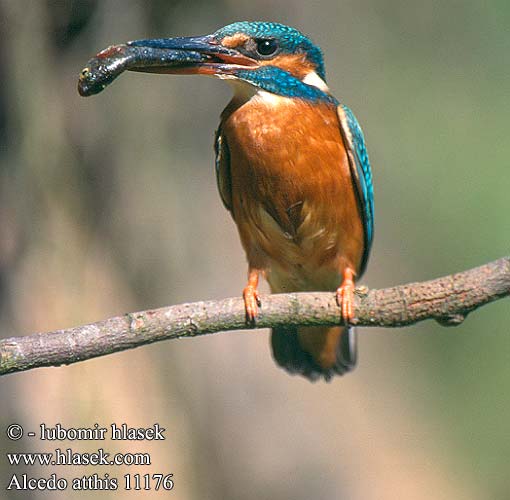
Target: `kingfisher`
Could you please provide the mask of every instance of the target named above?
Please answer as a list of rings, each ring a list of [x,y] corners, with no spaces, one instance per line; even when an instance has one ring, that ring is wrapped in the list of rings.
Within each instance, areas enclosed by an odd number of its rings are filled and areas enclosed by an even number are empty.
[[[221,121],[215,136],[215,166],[218,190],[223,203],[235,222],[248,261],[248,278],[243,293],[247,322],[255,322],[262,304],[258,289],[260,276],[267,280],[273,293],[309,291],[330,291],[335,292],[344,326],[306,326],[273,328],[271,335],[272,352],[277,363],[292,374],[299,374],[313,381],[322,378],[329,380],[353,369],[357,359],[356,331],[351,325],[354,318],[354,286],[365,270],[373,239],[374,212],[372,175],[362,130],[352,111],[332,95],[326,81],[322,50],[306,36],[292,27],[272,22],[236,22],[206,36],[136,40],[121,46],[110,47],[98,55],[99,66],[84,68],[78,88],[83,96],[99,92],[124,69],[156,73],[209,75],[225,80],[233,87],[233,97],[221,114]]]

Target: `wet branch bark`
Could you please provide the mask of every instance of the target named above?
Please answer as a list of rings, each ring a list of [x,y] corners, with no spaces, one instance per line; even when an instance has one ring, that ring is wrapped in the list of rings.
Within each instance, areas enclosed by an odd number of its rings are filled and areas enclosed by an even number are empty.
[[[260,314],[256,325],[247,325],[245,321],[243,300],[237,298],[191,303],[132,313],[73,328],[0,340],[0,375],[42,367],[69,364],[163,340],[190,337],[225,331],[272,327],[285,324],[314,325],[331,325],[340,324],[339,308],[332,293],[298,293],[263,296]],[[355,301],[356,325],[364,326],[401,327],[427,319],[434,319],[444,326],[458,326],[470,312],[485,304],[506,296],[510,295],[510,257],[505,257],[474,269],[429,281],[376,290],[357,288]]]

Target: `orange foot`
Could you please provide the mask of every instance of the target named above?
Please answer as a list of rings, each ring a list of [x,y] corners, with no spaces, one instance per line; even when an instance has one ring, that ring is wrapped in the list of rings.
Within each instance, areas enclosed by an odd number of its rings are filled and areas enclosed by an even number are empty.
[[[249,323],[254,323],[258,314],[258,309],[261,303],[259,293],[257,288],[258,286],[258,271],[250,270],[248,279],[248,283],[243,292],[243,297],[245,306],[246,318]]]
[[[337,303],[341,308],[342,319],[346,324],[351,323],[354,318],[354,292],[355,288],[354,283],[354,271],[350,268],[345,268],[343,275],[343,280],[341,286],[337,289],[336,294]]]

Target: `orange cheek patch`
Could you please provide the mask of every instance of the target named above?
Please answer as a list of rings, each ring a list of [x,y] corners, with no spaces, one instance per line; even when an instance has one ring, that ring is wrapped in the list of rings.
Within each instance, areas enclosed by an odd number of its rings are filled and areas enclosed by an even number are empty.
[[[305,54],[283,54],[275,57],[269,60],[260,61],[260,65],[265,65],[274,66],[286,71],[301,80],[311,71],[315,69],[313,65],[306,58]]]
[[[225,37],[221,42],[221,43],[224,47],[231,48],[235,48],[240,46],[244,44],[249,38],[247,35],[241,33],[237,33],[237,34],[230,36]]]

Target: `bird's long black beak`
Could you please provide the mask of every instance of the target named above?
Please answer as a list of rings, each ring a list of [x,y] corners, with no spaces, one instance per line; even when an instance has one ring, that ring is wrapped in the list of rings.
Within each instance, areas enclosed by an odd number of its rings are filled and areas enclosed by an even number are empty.
[[[175,74],[191,74],[222,75],[231,74],[235,68],[254,66],[256,61],[231,48],[225,47],[210,35],[204,36],[138,40],[110,47],[102,51],[89,61],[87,65],[80,74],[78,88],[80,95],[89,96],[100,92],[125,70],[142,72]]]

